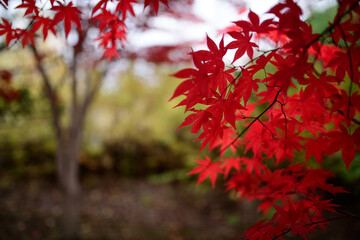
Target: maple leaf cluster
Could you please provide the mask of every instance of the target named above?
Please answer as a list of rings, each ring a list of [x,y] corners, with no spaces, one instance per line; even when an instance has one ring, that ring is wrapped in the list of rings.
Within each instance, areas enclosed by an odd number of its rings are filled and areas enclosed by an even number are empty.
[[[157,15],[160,3],[168,7],[168,0],[145,0],[141,3],[136,0],[100,0],[92,6],[90,15],[81,10],[80,7],[74,5],[72,1],[58,0],[52,0],[43,2],[34,0],[23,0],[15,8],[24,10],[24,19],[30,20],[26,29],[13,27],[11,21],[5,18],[1,18],[0,25],[0,36],[4,36],[8,47],[13,42],[21,42],[23,48],[29,44],[35,45],[35,40],[40,31],[44,41],[50,32],[55,35],[59,34],[57,30],[63,28],[67,38],[72,28],[80,34],[84,25],[91,25],[99,29],[97,40],[100,47],[104,49],[103,56],[109,60],[120,57],[118,51],[119,46],[126,40],[127,29],[125,21],[129,15],[135,16],[134,8],[135,4],[143,4],[144,8],[151,7]],[[0,4],[3,8],[8,9],[8,0],[0,2]]]
[[[200,151],[206,147],[211,151],[217,151],[216,157],[196,160],[197,166],[188,175],[198,174],[198,185],[209,177],[213,188],[220,174],[224,177],[226,189],[235,191],[240,197],[260,201],[259,210],[266,212],[271,208],[276,211],[272,218],[261,221],[242,235],[246,239],[273,239],[280,238],[287,233],[298,234],[304,238],[318,226],[323,227],[328,220],[324,218],[324,212],[335,212],[336,205],[331,203],[331,199],[324,199],[323,193],[338,194],[346,191],[329,183],[332,173],[321,168],[327,156],[340,151],[346,168],[349,168],[360,146],[360,99],[359,89],[360,83],[360,10],[359,1],[349,0],[339,1],[338,11],[334,19],[322,33],[314,33],[310,24],[302,19],[302,9],[292,0],[287,0],[276,5],[267,12],[273,16],[262,21],[256,13],[249,11],[247,20],[235,21],[218,45],[208,35],[206,41],[208,49],[189,52],[193,60],[194,68],[186,68],[173,75],[183,80],[175,91],[172,98],[182,98],[178,106],[183,106],[188,115],[180,127],[191,125],[191,132],[199,134],[196,140],[201,141]],[[233,56],[231,64],[226,66],[225,61],[229,56]],[[309,164],[313,159],[317,165]],[[229,43],[225,44],[225,39],[229,39]],[[236,64],[245,60],[245,64]]]

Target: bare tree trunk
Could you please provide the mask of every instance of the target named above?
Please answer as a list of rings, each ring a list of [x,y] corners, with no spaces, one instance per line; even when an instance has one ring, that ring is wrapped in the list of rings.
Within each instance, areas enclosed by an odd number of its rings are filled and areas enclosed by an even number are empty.
[[[81,130],[78,130],[76,136],[72,136],[61,141],[59,146],[57,150],[57,160],[59,163],[57,171],[58,176],[58,180],[62,188],[63,194],[63,229],[64,239],[76,239],[78,236],[78,232],[80,223],[81,205],[81,188],[79,180],[79,170],[78,172],[79,164],[78,159],[80,148],[81,136],[80,138]]]
[[[68,127],[63,126],[60,119],[61,117],[57,101],[56,89],[51,85],[50,80],[41,62],[41,58],[35,47],[32,47],[36,62],[37,68],[44,82],[44,90],[50,104],[53,128],[57,145],[55,162],[56,166],[56,171],[58,182],[63,192],[63,229],[64,239],[69,240],[77,239],[80,222],[81,206],[81,187],[79,179],[79,158],[84,122],[88,109],[98,90],[107,71],[106,69],[97,81],[91,86],[91,77],[88,77],[88,84],[83,95],[79,94],[78,83],[76,76],[77,66],[77,52],[74,50],[73,62],[71,69],[71,92],[70,115]],[[81,100],[79,95],[84,96]]]
[[[60,186],[63,192],[63,233],[64,239],[72,240],[77,238],[80,221],[81,197],[79,178],[79,162],[78,160],[80,149],[81,140],[83,128],[83,121],[87,110],[87,106],[80,110],[76,105],[72,105],[72,113],[70,119],[70,125],[68,129],[62,126],[60,119],[61,115],[57,103],[57,98],[55,89],[51,86],[50,79],[45,70],[41,62],[41,58],[35,47],[32,47],[33,52],[36,60],[37,68],[41,75],[44,83],[44,90],[50,104],[51,109],[52,123],[55,135],[55,139],[57,144],[55,160],[57,179]]]

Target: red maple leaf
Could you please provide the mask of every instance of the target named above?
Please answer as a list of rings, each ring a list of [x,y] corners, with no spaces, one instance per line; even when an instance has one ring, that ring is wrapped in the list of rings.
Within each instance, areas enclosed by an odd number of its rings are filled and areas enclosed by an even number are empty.
[[[321,164],[323,158],[327,150],[327,146],[328,142],[324,137],[320,136],[318,138],[314,139],[307,139],[307,141],[305,145],[304,143],[305,150],[306,148],[306,158],[307,160],[310,156],[314,156],[315,160],[320,164]]]
[[[238,157],[234,158],[227,158],[223,160],[223,164],[222,164],[221,168],[223,168],[224,172],[224,177],[227,178],[231,170],[234,169],[238,171],[240,170],[240,158]]]
[[[187,111],[205,97],[208,97],[210,92],[209,89],[209,85],[210,79],[208,73],[208,66],[205,61],[200,60],[204,58],[204,52],[197,51],[191,53],[194,63],[198,70],[190,68],[185,69],[178,72],[172,75],[179,78],[189,78],[188,81],[184,82],[176,89],[174,94],[171,99],[178,96],[183,94],[187,96],[183,103],[182,103],[177,106],[186,105],[186,111]]]
[[[338,207],[339,205],[331,203],[332,200],[331,199],[327,200],[321,200],[319,196],[315,197],[306,199],[304,203],[306,208],[310,208],[318,214],[320,214],[324,211],[327,211],[336,213],[336,210],[334,210],[334,207]]]
[[[81,31],[81,27],[80,16],[81,12],[77,7],[73,7],[73,3],[71,2],[67,5],[60,3],[62,2],[56,1],[58,5],[52,7],[51,10],[56,11],[52,24],[55,25],[59,23],[59,22],[63,20],[64,22],[65,29],[65,33],[66,37],[67,37],[71,29],[71,25],[73,21],[77,26],[79,31]]]
[[[261,81],[258,79],[252,79],[252,73],[249,73],[249,71],[247,69],[242,71],[243,76],[240,78],[236,85],[236,88],[234,94],[242,96],[242,97],[244,101],[244,105],[245,107],[252,95],[252,94],[257,92],[259,88],[258,83]]]
[[[229,127],[224,127],[222,133],[222,134],[218,140],[215,144],[217,146],[221,145],[220,146],[220,155],[222,156],[227,148],[231,148],[230,149],[234,154],[236,151],[236,145],[234,141],[236,135],[233,128]]]
[[[180,128],[188,125],[193,124],[191,131],[192,133],[196,133],[200,130],[202,125],[203,125],[207,122],[212,119],[213,115],[209,111],[205,111],[193,109],[191,111],[196,112],[192,114],[191,114],[185,118],[185,121],[177,128]]]
[[[285,209],[278,206],[274,205],[274,207],[276,210],[279,217],[280,218],[276,221],[280,224],[285,227],[287,227],[291,229],[293,235],[299,234],[305,239],[307,239],[306,233],[311,230],[304,225],[304,220],[303,220],[308,214],[308,209],[304,208],[303,204],[301,204],[302,202],[296,204],[289,201]]]
[[[341,52],[341,51],[338,47],[326,44],[321,44],[320,47],[320,52],[317,51],[312,47],[309,48],[308,53],[315,56],[320,60],[324,61],[324,65],[327,66],[331,60],[335,58],[335,53],[337,52]],[[337,69],[333,69],[331,70],[335,70]]]
[[[9,45],[9,44],[14,37],[15,30],[13,29],[12,28],[12,23],[3,18],[2,17],[3,24],[0,23],[0,36],[2,35],[6,35],[6,44]]]
[[[305,89],[303,97],[303,100],[307,100],[310,96],[315,96],[321,105],[322,104],[324,103],[324,99],[332,95],[336,95],[338,92],[337,88],[332,84],[336,82],[337,82],[337,78],[333,76],[327,75],[324,71],[318,78],[314,76],[314,75],[311,71],[309,74],[308,72],[309,78],[305,80],[309,83]]]
[[[228,34],[233,38],[237,40],[230,42],[227,46],[227,48],[232,49],[236,49],[235,55],[233,60],[232,63],[236,62],[235,61],[241,57],[246,53],[251,60],[253,56],[253,48],[258,47],[255,43],[251,42],[252,35],[247,33],[237,32],[229,32]]]
[[[101,9],[106,10],[107,5],[109,1],[111,2],[114,0],[100,0],[94,7],[92,11],[92,15],[91,13],[92,17],[96,11],[97,12],[99,9],[103,8]]]
[[[36,35],[34,31],[23,31],[20,36],[21,36],[21,42],[23,47],[25,47],[30,41],[32,45],[35,45],[35,39],[34,39]]]
[[[155,13],[158,14],[159,4],[159,2],[162,2],[165,6],[169,7],[168,5],[168,1],[166,0],[145,0],[144,4],[144,8],[145,8],[151,4],[153,9],[154,9]]]
[[[212,55],[211,57],[218,60],[223,58],[227,51],[227,49],[224,45],[224,35],[222,38],[219,44],[219,49],[217,46],[215,42],[208,36],[207,37],[207,44],[208,48]]]
[[[238,110],[245,110],[245,108],[235,99],[236,95],[231,92],[229,92],[229,94],[228,98],[224,99],[217,93],[214,93],[216,98],[208,99],[207,104],[211,104],[211,106],[207,109],[212,115],[213,116],[221,122],[223,118],[227,122],[224,124],[229,123],[235,130],[236,128],[235,122],[236,120],[236,114]]]
[[[260,20],[258,15],[255,13],[251,11],[248,13],[248,17],[250,21],[250,22],[242,20],[234,22],[237,26],[241,28],[244,32],[250,32],[263,33],[267,33],[275,28],[271,26],[273,24],[273,20],[272,19],[268,19],[264,21],[260,24]]]
[[[347,124],[350,124],[350,120],[354,118],[356,113],[356,111],[360,112],[360,97],[359,92],[355,91],[357,92],[352,93],[351,97],[350,98],[348,92],[343,89],[340,89],[339,94],[333,95],[331,98],[333,105],[331,108],[331,112],[338,111],[342,112],[344,117],[347,119]]]
[[[282,236],[282,231],[278,228],[272,225],[272,221],[273,220],[269,221],[265,219],[259,222],[248,229],[243,235],[244,235],[245,239],[252,240],[273,240],[275,235],[276,236]]]
[[[351,80],[358,84],[359,84],[359,74],[357,66],[359,65],[359,58],[357,57],[352,58],[354,59],[352,65],[350,65],[348,54],[347,52],[343,51],[335,51],[332,58],[326,66],[332,69],[335,69],[336,75],[336,77],[342,81],[347,73],[350,77],[352,71],[354,75]],[[359,53],[359,52],[357,48],[351,48],[353,54],[354,52],[356,57],[357,55],[355,52]]]
[[[115,46],[110,46],[112,47],[106,47],[104,51],[103,56],[104,57],[109,61],[111,61],[113,59],[118,59],[120,57],[118,51]]]
[[[280,87],[282,92],[286,94],[289,87],[297,88],[292,81],[296,79],[299,83],[303,82],[305,77],[304,74],[310,67],[310,63],[307,62],[307,58],[301,57],[303,58],[298,58],[290,54],[286,56],[283,56],[279,54],[275,54],[274,59],[270,62],[277,67],[278,71],[274,73],[270,78],[274,80],[273,84]]]
[[[293,15],[293,17],[295,17],[299,18],[302,14],[302,9],[292,0],[286,0],[285,3],[280,3],[276,5],[271,9],[267,12],[275,14],[277,17],[281,17],[283,15]]]
[[[42,31],[44,40],[46,39],[49,31],[50,31],[55,35],[56,35],[56,31],[53,24],[53,20],[49,18],[38,16],[37,17],[33,17],[34,21],[34,23],[32,27],[32,29],[34,32],[41,28],[42,26]]]
[[[216,120],[208,120],[203,126],[204,131],[199,135],[200,136],[193,141],[197,141],[203,139],[200,148],[200,153],[206,145],[210,145],[209,146],[210,151],[215,148],[219,144],[218,139],[223,137],[224,135],[224,130],[229,128],[225,126],[221,126]]]
[[[215,186],[215,184],[217,177],[218,174],[223,172],[222,168],[219,166],[221,163],[222,162],[218,162],[212,163],[211,159],[208,157],[207,157],[203,160],[194,160],[201,165],[195,168],[190,172],[189,171],[188,175],[198,174],[199,173],[198,181],[197,183],[198,185],[202,182],[208,177],[210,177],[210,179],[213,189]]]
[[[116,12],[117,12],[121,10],[122,14],[122,20],[125,20],[127,16],[127,12],[129,12],[133,15],[131,16],[135,16],[135,13],[133,9],[132,3],[137,3],[137,1],[135,0],[120,0],[118,4],[117,3]]]
[[[107,10],[102,8],[100,13],[95,16],[94,15],[91,19],[93,20],[100,21],[99,28],[99,29],[101,32],[105,30],[107,28],[111,28],[111,26],[116,25],[120,25],[121,23],[124,27],[124,25],[123,21],[120,21],[118,16],[115,14]]]
[[[24,16],[34,13],[36,15],[38,15],[39,11],[38,7],[36,5],[36,1],[34,0],[24,0],[21,2],[23,3],[19,5],[15,8],[25,8],[26,10],[24,14]]]
[[[272,51],[266,55],[264,54],[260,56],[259,57],[256,61],[247,68],[246,69],[247,71],[253,75],[259,71],[261,70],[265,71],[265,68],[270,61],[274,56],[276,54],[276,50]]]
[[[356,142],[359,137],[360,132],[359,127],[353,134],[349,134],[348,130],[342,125],[339,126],[340,130],[335,130],[328,133],[327,135],[330,139],[330,142],[328,146],[328,150],[327,154],[331,154],[341,150],[343,160],[345,164],[347,169],[349,169],[349,167],[356,154],[356,148],[360,148],[359,147],[356,143]]]
[[[261,171],[265,169],[266,169],[266,167],[262,162],[262,158],[260,157],[256,157],[248,158],[245,157],[241,158],[243,166],[244,164],[247,172],[251,173],[254,171],[256,174],[261,175]]]

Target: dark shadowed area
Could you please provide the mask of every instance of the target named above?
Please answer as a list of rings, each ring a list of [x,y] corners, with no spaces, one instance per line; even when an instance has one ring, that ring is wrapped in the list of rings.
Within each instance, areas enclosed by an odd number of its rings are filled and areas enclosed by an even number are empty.
[[[82,192],[81,230],[80,235],[81,239],[169,239],[235,239],[248,224],[254,220],[254,207],[245,203],[241,204],[224,198],[221,191],[209,191],[188,185],[178,184],[153,184],[143,180],[119,179],[112,177],[86,179]],[[10,187],[1,189],[1,194],[0,239],[59,239],[61,235],[59,224],[62,215],[61,206],[61,195],[54,183],[41,181],[32,181],[28,183],[19,183]]]

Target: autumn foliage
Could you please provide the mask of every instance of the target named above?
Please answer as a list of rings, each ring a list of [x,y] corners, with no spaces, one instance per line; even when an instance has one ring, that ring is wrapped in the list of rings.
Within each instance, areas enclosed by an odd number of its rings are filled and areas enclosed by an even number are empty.
[[[272,17],[263,20],[255,13],[249,10],[247,20],[236,21],[217,45],[208,35],[206,41],[208,50],[193,51],[189,53],[192,57],[194,66],[177,72],[174,76],[183,80],[174,93],[173,98],[182,97],[178,106],[184,106],[188,115],[180,127],[191,125],[191,133],[198,133],[196,140],[201,141],[201,150],[205,148],[215,153],[197,161],[198,165],[188,175],[198,174],[198,184],[209,178],[213,187],[220,176],[225,179],[226,190],[232,190],[242,198],[261,201],[258,209],[266,213],[271,207],[276,211],[271,219],[264,219],[246,231],[241,237],[248,239],[280,239],[286,234],[300,235],[305,239],[318,226],[323,228],[325,223],[339,218],[356,216],[343,214],[324,193],[334,194],[347,192],[343,189],[328,182],[335,174],[321,168],[322,162],[327,160],[327,156],[340,151],[346,168],[350,168],[356,152],[360,150],[360,122],[357,118],[360,112],[360,97],[359,93],[360,61],[360,9],[358,1],[350,0],[339,1],[339,8],[334,19],[324,31],[319,34],[313,33],[311,25],[302,19],[302,9],[292,0],[287,0],[272,7],[268,12]],[[324,216],[325,212],[332,212],[339,215],[329,220]],[[230,64],[224,64],[230,56],[234,56]],[[224,39],[230,39],[226,45]],[[313,158],[317,163],[314,168]]]
[[[118,49],[126,41],[127,27],[126,20],[129,16],[135,16],[134,7],[136,5],[142,4],[144,8],[150,7],[157,15],[160,4],[168,7],[168,0],[146,0],[140,3],[136,0],[119,0],[114,2],[113,0],[100,0],[92,7],[90,12],[82,11],[80,7],[74,5],[72,1],[58,1],[52,0],[43,2],[32,0],[22,0],[15,8],[24,10],[24,18],[30,21],[29,25],[25,28],[12,27],[12,22],[5,18],[1,18],[0,27],[0,36],[5,36],[6,42],[9,47],[12,42],[21,42],[22,46],[26,46],[30,43],[35,46],[36,38],[40,33],[45,41],[49,33],[56,35],[59,28],[64,28],[65,37],[67,37],[72,29],[79,33],[83,30],[82,27],[85,21],[87,26],[92,26],[98,29],[98,36],[94,39],[103,50],[103,56],[110,60],[120,57]],[[8,9],[9,0],[1,0],[0,4],[3,8]],[[89,6],[85,5],[82,7],[89,11]]]
[[[357,216],[343,214],[327,195],[347,192],[343,188],[330,183],[333,173],[322,168],[323,161],[327,161],[327,156],[340,152],[347,170],[360,149],[360,96],[359,91],[360,67],[360,9],[358,0],[340,0],[338,10],[334,19],[322,33],[314,33],[310,24],[302,19],[302,9],[292,0],[285,0],[268,10],[268,19],[262,19],[253,11],[248,11],[248,20],[235,21],[217,45],[208,35],[206,41],[208,49],[189,52],[195,66],[177,72],[174,76],[183,80],[175,91],[172,98],[182,98],[178,106],[183,106],[188,114],[180,127],[191,125],[191,132],[199,136],[195,139],[201,142],[201,149],[216,153],[197,160],[198,165],[188,175],[198,174],[198,184],[209,178],[213,188],[219,178],[224,178],[225,186],[228,191],[232,190],[242,198],[261,201],[258,209],[266,213],[271,207],[275,212],[270,219],[264,219],[246,231],[241,237],[252,240],[281,239],[287,232],[305,238],[318,226],[323,228],[326,223],[334,219]],[[119,49],[126,39],[127,28],[126,19],[135,15],[134,4],[142,4],[144,9],[150,7],[157,15],[160,5],[169,8],[167,0],[98,0],[89,12],[84,12],[70,1],[47,1],[43,6],[34,0],[22,0],[16,8],[24,10],[24,18],[30,22],[26,29],[14,27],[9,19],[2,18],[0,22],[0,36],[4,37],[8,47],[19,41],[23,46],[30,44],[34,45],[39,34],[45,40],[49,34],[59,34],[57,29],[62,27],[66,38],[73,29],[80,34],[84,25],[81,21],[87,16],[87,23],[98,28],[98,36],[94,39],[103,50],[103,57],[109,60],[119,57]],[[329,219],[325,216],[326,211],[338,214],[335,218]],[[8,0],[0,0],[1,7],[8,8]],[[229,65],[224,61],[231,58]]]

